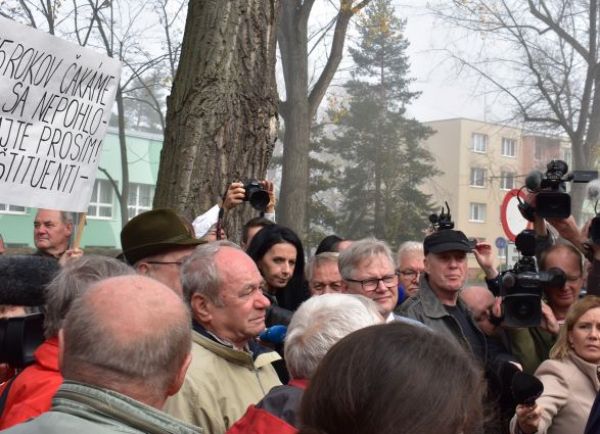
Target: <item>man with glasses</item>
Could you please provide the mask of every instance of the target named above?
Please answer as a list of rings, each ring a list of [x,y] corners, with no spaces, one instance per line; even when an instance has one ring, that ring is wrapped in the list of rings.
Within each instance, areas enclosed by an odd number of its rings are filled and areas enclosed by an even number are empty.
[[[473,250],[474,244],[460,231],[446,229],[437,231],[426,237],[423,244],[425,257],[424,262],[424,273],[420,280],[420,289],[417,295],[404,303],[400,309],[401,314],[421,322],[451,339],[457,341],[476,356],[481,361],[485,363],[487,356],[486,340],[482,331],[478,328],[466,306],[459,298],[459,293],[465,283],[467,275],[467,253]]]
[[[415,321],[395,315],[393,311],[396,306],[398,298],[398,276],[390,249],[385,242],[374,239],[363,239],[352,243],[349,247],[339,253],[339,267],[340,273],[348,288],[348,293],[366,296],[376,302],[380,313],[387,322],[400,321],[421,325]]]
[[[195,238],[193,230],[186,225],[182,218],[170,209],[157,209],[142,213],[130,220],[121,231],[121,243],[125,260],[136,269],[138,273],[156,279],[172,289],[182,296],[182,285],[180,279],[180,268],[185,258],[191,254],[197,245],[204,244],[205,241]]]
[[[419,279],[424,270],[424,256],[422,243],[414,241],[408,241],[401,244],[398,250],[397,257],[397,261],[399,276],[399,283],[405,299],[416,295],[419,289]]]
[[[306,270],[306,276],[311,294],[313,296],[331,293],[345,293],[347,290],[347,285],[340,274],[338,266],[338,260],[339,254],[336,252],[324,252],[314,256],[310,261]]]

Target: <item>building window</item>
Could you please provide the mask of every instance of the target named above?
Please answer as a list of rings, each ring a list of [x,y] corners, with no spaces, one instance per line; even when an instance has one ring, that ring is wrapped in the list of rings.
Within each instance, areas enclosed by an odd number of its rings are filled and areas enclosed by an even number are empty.
[[[502,138],[501,149],[501,153],[503,156],[507,156],[512,157],[516,156],[516,140],[508,138]]]
[[[475,222],[484,222],[486,217],[486,204],[480,203],[470,203],[470,221]]]
[[[154,185],[147,184],[129,183],[128,206],[128,218],[130,219],[143,212],[151,210],[155,190]]]
[[[113,188],[110,182],[107,180],[96,179],[90,202],[88,209],[88,217],[103,219],[111,219],[113,215]]]
[[[514,172],[502,171],[501,173],[500,184],[500,188],[506,190],[510,190],[514,188],[515,182],[514,177],[515,179],[515,174]]]
[[[5,214],[26,214],[26,209],[25,207],[6,204],[4,204],[0,203],[0,213]]]
[[[471,168],[470,183],[471,186],[480,187],[485,187],[485,184],[486,170],[481,168]]]
[[[488,136],[483,134],[476,133],[472,133],[472,149],[474,152],[478,152],[483,153],[487,152],[488,140]]]

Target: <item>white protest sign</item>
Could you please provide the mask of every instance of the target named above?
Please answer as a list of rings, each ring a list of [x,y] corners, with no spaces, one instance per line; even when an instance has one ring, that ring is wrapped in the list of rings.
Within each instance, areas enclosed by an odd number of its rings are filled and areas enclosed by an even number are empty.
[[[79,212],[87,211],[101,153],[102,141],[105,135],[120,77],[121,67],[118,61],[99,53],[7,19],[0,18],[0,202],[20,206],[58,209]]]

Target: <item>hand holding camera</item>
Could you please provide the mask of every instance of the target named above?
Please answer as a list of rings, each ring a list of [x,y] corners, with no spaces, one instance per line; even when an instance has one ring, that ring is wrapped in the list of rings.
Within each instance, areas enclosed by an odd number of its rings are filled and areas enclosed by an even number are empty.
[[[243,202],[247,201],[257,210],[269,213],[274,212],[275,200],[273,185],[271,181],[265,180],[261,181],[255,180],[250,180],[244,183],[240,182],[232,182],[226,192],[222,207],[228,211],[232,209]]]

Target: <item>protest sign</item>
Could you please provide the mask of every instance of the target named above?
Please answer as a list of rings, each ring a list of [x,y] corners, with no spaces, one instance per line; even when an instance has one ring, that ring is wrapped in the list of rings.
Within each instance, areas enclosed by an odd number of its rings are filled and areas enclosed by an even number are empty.
[[[86,211],[94,184],[102,146],[120,77],[121,66],[118,61],[92,50],[4,18],[0,18],[0,202],[20,206],[57,209],[80,212]]]

